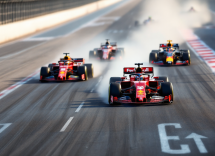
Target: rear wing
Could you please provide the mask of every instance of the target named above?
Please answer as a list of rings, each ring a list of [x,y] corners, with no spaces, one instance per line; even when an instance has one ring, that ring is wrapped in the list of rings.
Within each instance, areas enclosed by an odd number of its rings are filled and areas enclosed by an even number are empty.
[[[125,67],[123,70],[124,75],[125,74],[129,74],[134,73],[136,72],[136,68],[134,67]]]
[[[110,45],[113,46],[117,46],[117,42],[110,42]],[[106,46],[106,43],[101,43],[101,46]]]
[[[142,68],[142,72],[147,73],[153,73],[153,67],[142,67],[141,70]]]
[[[160,44],[160,48],[164,48],[169,46],[166,44]],[[179,48],[179,44],[175,43],[174,44],[173,42],[172,47]]]
[[[123,73],[125,74],[129,74],[136,73],[136,68],[134,67],[127,67],[123,68]],[[148,74],[152,73],[153,75],[153,70],[154,72],[153,67],[141,67],[143,73],[150,73]]]

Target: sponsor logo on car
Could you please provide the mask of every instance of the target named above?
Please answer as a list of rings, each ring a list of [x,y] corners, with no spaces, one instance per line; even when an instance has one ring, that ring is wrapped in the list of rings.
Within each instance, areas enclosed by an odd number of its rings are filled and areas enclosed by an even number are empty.
[[[143,92],[143,90],[139,90],[138,92],[137,90],[138,95],[143,95],[144,90]]]

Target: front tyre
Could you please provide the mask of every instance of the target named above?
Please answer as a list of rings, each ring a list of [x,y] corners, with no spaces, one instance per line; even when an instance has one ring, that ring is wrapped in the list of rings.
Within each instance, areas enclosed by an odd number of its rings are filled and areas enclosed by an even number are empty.
[[[85,66],[79,66],[78,69],[78,76],[81,77],[84,73],[85,79],[83,80],[87,81],[88,79],[87,71],[87,67]]]
[[[173,102],[174,97],[173,90],[173,86],[171,82],[163,82],[161,83],[160,92],[161,96],[165,96],[163,97],[171,95],[172,97],[171,101]]]
[[[186,52],[183,52],[182,59],[183,61],[187,61],[187,59],[189,64],[187,65],[190,65],[191,64],[190,53]]]
[[[94,69],[92,64],[85,64],[83,65],[87,67],[87,72],[88,78],[93,78],[94,76]]]
[[[152,61],[156,62],[157,60],[157,53],[150,53],[149,58],[149,63],[153,62]]]
[[[115,82],[111,83],[110,82],[109,89],[109,96],[108,101],[110,105],[113,105],[117,103],[111,101],[111,96],[116,97],[118,97],[118,99],[121,95],[121,84],[117,83],[113,83]]]

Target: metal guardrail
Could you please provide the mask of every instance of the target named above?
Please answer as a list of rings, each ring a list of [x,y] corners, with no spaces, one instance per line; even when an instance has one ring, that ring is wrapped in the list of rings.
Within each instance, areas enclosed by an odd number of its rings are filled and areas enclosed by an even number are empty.
[[[0,0],[0,25],[14,22],[31,18],[55,12],[72,8],[76,7],[93,2],[98,1],[100,0]]]

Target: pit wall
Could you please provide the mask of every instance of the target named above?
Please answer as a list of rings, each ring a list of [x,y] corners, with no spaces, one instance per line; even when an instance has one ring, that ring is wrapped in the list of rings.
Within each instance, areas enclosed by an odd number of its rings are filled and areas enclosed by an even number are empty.
[[[102,1],[95,2],[85,5],[75,8],[50,14],[33,18],[21,21],[0,26],[0,44],[6,42],[25,36],[42,30],[45,29],[52,27],[70,20],[83,16],[96,11],[114,4],[122,0],[100,0]]]

